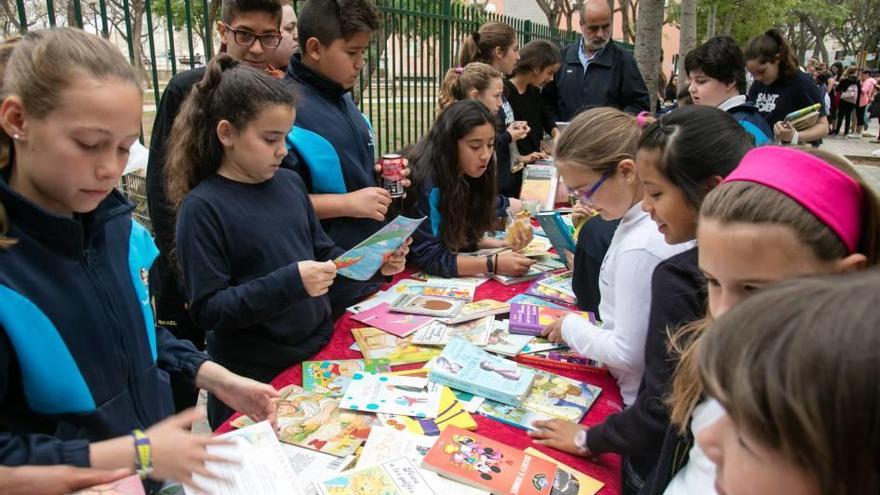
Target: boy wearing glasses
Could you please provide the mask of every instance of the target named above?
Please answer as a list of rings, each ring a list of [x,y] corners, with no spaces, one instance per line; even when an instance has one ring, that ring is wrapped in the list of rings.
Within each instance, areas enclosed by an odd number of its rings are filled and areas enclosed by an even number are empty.
[[[157,324],[165,327],[178,338],[189,340],[202,351],[205,347],[205,331],[194,324],[187,311],[182,281],[171,255],[174,244],[177,213],[168,200],[166,195],[164,175],[168,134],[184,100],[194,85],[204,77],[205,67],[199,67],[179,73],[171,79],[160,100],[151,134],[146,188],[149,213],[160,255],[153,266],[150,280],[151,296],[155,298]],[[259,70],[266,70],[271,56],[282,40],[280,29],[282,8],[281,0],[222,0],[221,19],[217,24],[217,30],[221,38],[221,49],[240,62]],[[180,411],[196,404],[197,392],[190,383],[178,381],[172,376],[171,381],[176,410]]]
[[[376,152],[371,125],[353,101],[350,91],[357,81],[363,68],[372,32],[379,28],[379,14],[370,0],[307,0],[299,15],[299,52],[290,59],[285,80],[294,87],[298,96],[296,121],[287,139],[290,154],[296,161],[296,168],[306,184],[316,213],[328,235],[342,248],[350,249],[380,229],[384,224],[392,202],[389,192],[379,186],[374,167]],[[345,308],[379,289],[375,283],[358,283],[338,279],[331,288],[330,295],[334,320]]]

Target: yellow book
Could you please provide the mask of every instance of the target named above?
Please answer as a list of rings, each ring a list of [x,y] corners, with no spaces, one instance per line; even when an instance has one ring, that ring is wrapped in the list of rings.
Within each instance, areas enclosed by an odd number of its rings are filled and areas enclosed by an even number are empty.
[[[547,460],[556,464],[559,469],[557,473],[557,478],[554,484],[554,493],[558,493],[584,495],[594,495],[604,487],[604,483],[580,472],[566,465],[534,448],[530,447],[525,450],[526,454]],[[576,492],[574,485],[577,485]]]
[[[416,345],[412,343],[412,336],[400,338],[378,329],[370,327],[352,328],[352,333],[359,347],[360,351],[366,359],[387,359],[390,365],[397,365],[426,362],[442,353],[442,348]]]
[[[378,413],[378,419],[385,426],[408,431],[419,435],[436,436],[450,425],[472,431],[476,429],[477,425],[473,418],[463,407],[456,398],[452,390],[443,385],[442,389],[439,412],[436,419],[418,418],[406,416]],[[390,374],[406,376],[427,377],[428,369],[422,369],[398,371]]]

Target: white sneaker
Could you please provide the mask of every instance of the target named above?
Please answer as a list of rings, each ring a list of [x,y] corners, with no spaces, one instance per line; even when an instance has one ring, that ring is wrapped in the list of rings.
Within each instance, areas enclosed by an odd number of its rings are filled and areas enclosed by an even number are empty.
[[[852,139],[861,139],[861,136],[857,134],[853,133],[846,136],[847,138]]]

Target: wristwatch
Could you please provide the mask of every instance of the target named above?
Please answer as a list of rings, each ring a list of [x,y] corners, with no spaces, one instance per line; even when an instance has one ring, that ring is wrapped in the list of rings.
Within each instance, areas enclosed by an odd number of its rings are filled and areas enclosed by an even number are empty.
[[[574,437],[574,442],[580,454],[585,455],[589,454],[589,450],[587,447],[587,430],[584,428],[580,428]]]

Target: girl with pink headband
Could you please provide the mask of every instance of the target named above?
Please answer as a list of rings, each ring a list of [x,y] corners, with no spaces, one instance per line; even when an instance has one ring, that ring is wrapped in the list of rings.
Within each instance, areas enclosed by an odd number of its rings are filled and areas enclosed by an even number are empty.
[[[707,279],[709,312],[707,319],[679,330],[673,338],[681,358],[675,374],[670,402],[672,427],[667,433],[658,464],[643,494],[715,494],[715,474],[713,464],[693,441],[695,436],[723,416],[723,410],[717,402],[704,399],[704,390],[698,376],[695,352],[710,319],[718,318],[751,294],[778,281],[805,276],[849,272],[876,265],[878,260],[880,205],[876,196],[864,183],[846,159],[820,150],[805,151],[771,146],[752,149],[724,182],[707,195],[701,207],[697,233],[700,268]]]

